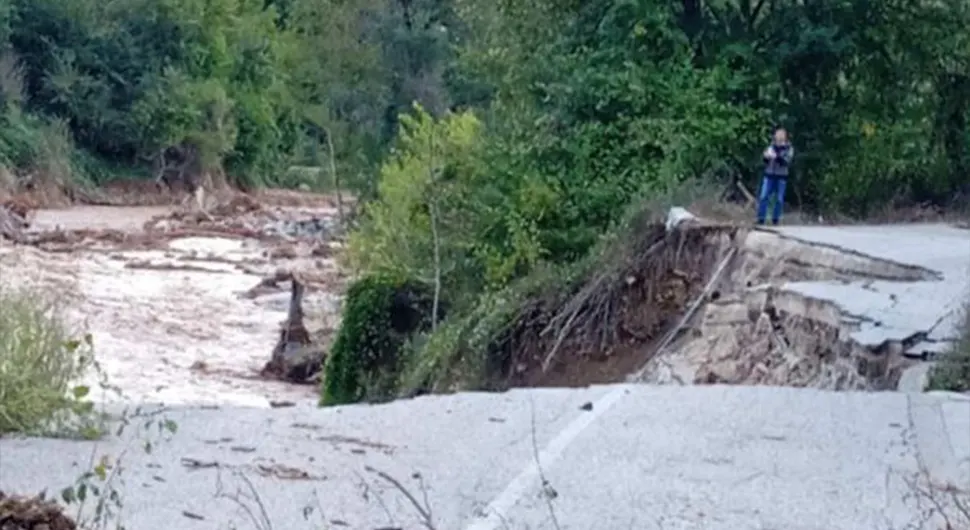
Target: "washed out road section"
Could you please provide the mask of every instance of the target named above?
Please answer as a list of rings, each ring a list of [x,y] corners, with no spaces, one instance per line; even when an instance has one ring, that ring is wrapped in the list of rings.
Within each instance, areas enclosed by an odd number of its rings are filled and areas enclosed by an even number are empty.
[[[937,281],[898,282],[879,280],[857,282],[847,285],[830,282],[802,282],[787,284],[785,288],[813,297],[833,301],[845,309],[846,314],[861,317],[858,330],[853,333],[853,338],[866,345],[876,345],[886,340],[907,338],[919,333],[927,333],[927,338],[911,349],[912,356],[943,351],[955,335],[960,309],[970,294],[970,230],[945,224],[906,224],[897,225],[835,227],[784,227],[782,233],[804,240],[827,244],[875,257],[926,268],[939,274]]]

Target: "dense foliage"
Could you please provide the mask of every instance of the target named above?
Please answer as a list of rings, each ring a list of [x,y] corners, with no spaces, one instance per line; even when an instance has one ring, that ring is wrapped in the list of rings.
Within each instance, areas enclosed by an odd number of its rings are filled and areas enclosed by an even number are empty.
[[[397,134],[399,119],[416,101],[434,117],[450,109],[471,109],[488,127],[480,143],[483,179],[493,184],[488,205],[517,213],[491,229],[491,240],[535,238],[552,257],[570,259],[579,254],[635,192],[690,176],[751,180],[768,125],[781,122],[792,129],[799,154],[795,200],[802,205],[861,215],[894,199],[944,201],[963,188],[968,166],[969,45],[965,30],[970,7],[954,0],[932,3],[856,0],[598,0],[589,2],[430,0],[129,0],[97,1],[11,0],[0,7],[0,94],[3,104],[0,157],[6,167],[103,175],[94,169],[135,174],[159,148],[190,140],[240,184],[285,184],[288,165],[322,165],[332,153],[340,173],[363,190],[376,191],[378,169]],[[59,156],[64,168],[47,167]]]
[[[670,192],[688,178],[724,188],[736,180],[756,187],[760,155],[773,124],[789,127],[797,152],[789,197],[795,207],[862,217],[893,204],[929,202],[945,206],[970,192],[970,33],[970,5],[961,1],[913,2],[894,0],[494,0],[111,0],[9,0],[0,7],[0,163],[20,175],[48,175],[62,181],[144,173],[150,157],[164,147],[189,141],[239,185],[324,185],[292,176],[289,166],[334,166],[340,179],[371,199],[350,247],[352,261],[362,273],[390,273],[437,286],[455,317],[421,347],[442,349],[484,341],[468,337],[493,317],[477,313],[490,304],[513,313],[503,293],[541,267],[563,267],[584,257],[635,201]]]

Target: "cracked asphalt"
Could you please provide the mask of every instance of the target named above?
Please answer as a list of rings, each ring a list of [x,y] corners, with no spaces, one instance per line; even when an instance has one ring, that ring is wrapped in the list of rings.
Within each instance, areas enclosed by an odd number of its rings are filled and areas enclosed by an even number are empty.
[[[918,266],[938,274],[938,278],[909,282],[873,280],[848,284],[837,282],[792,282],[783,287],[811,297],[833,301],[847,314],[863,316],[858,330],[852,332],[852,338],[864,345],[875,346],[887,340],[901,340],[926,335],[925,339],[908,348],[907,353],[914,357],[929,357],[944,350],[947,342],[953,338],[959,309],[970,292],[970,230],[943,224],[891,225],[838,227],[808,226],[785,227],[780,230],[784,235],[826,244],[903,264]]]

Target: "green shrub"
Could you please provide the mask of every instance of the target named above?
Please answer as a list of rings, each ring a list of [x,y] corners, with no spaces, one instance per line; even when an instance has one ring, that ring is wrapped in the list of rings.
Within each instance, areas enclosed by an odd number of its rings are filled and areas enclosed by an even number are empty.
[[[403,349],[413,334],[430,328],[431,303],[430,288],[422,284],[385,275],[370,275],[355,282],[348,288],[341,326],[327,360],[321,394],[321,406],[355,403],[365,399],[371,400],[391,398],[396,393]]]
[[[930,372],[928,389],[961,392],[970,391],[970,301],[962,309],[957,340],[942,358],[936,364]]]
[[[38,170],[43,176],[59,183],[68,183],[73,175],[75,150],[67,125],[61,120],[47,120],[22,112],[18,109],[10,109],[0,117],[0,163],[20,169]]]
[[[56,422],[76,418],[91,412],[92,404],[84,399],[89,389],[73,385],[92,363],[90,335],[75,341],[53,305],[45,303],[42,297],[32,290],[0,287],[0,387],[0,433],[17,432],[32,434],[49,434],[60,427]]]

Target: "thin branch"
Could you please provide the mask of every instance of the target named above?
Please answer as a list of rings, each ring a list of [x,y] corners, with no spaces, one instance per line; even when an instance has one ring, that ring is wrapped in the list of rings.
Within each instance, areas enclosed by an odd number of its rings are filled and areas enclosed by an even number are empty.
[[[362,490],[362,496],[364,500],[369,502],[372,490],[371,486],[367,479],[357,471],[354,472],[357,477]],[[375,491],[373,492],[377,502],[380,506],[387,518],[388,525],[394,524],[394,517],[379,491]]]
[[[231,501],[243,510],[247,515],[255,527],[259,530],[272,530],[273,526],[267,510],[259,494],[251,480],[243,472],[233,471],[233,474],[245,483],[251,495],[248,495],[237,487],[235,492],[231,494],[227,493],[223,488],[221,473],[217,474],[216,498],[223,498]],[[260,512],[257,516],[252,507],[245,500],[255,503]]]
[[[563,341],[572,327],[573,322],[579,313],[582,306],[577,306],[566,322],[559,331],[556,341],[544,360],[542,367],[542,372],[546,373],[554,357]]]
[[[422,522],[427,530],[436,530],[433,521],[431,513],[430,506],[422,506],[419,501],[415,498],[413,494],[396,479],[385,472],[373,468],[369,466],[365,466],[365,470],[375,474],[382,479],[390,484],[405,496],[422,518]]]

